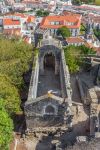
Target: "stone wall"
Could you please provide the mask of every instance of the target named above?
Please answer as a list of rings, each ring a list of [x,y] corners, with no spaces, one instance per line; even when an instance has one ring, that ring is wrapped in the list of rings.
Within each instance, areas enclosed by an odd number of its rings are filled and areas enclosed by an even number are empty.
[[[28,100],[26,101],[31,101],[31,100],[36,98],[37,97],[37,93],[38,81],[39,72],[39,68],[38,55],[34,58],[33,67],[32,73],[31,77],[29,89],[28,96]]]
[[[31,131],[35,129],[33,128],[40,127],[54,127],[52,126],[61,127],[62,125],[66,125],[69,124],[70,121],[68,121],[71,114],[68,113],[71,105],[72,105],[71,98],[71,92],[70,80],[70,76],[69,72],[68,67],[66,64],[64,53],[64,51],[54,45],[45,45],[41,47],[40,50],[39,56],[35,57],[33,65],[35,63],[32,73],[29,90],[28,99],[26,103],[24,108],[25,112],[26,124],[27,128]],[[41,72],[43,73],[44,69],[43,67],[44,67],[43,63],[45,54],[51,53],[52,52],[54,54],[55,58],[55,74],[59,74],[60,76],[61,85],[62,91],[62,99],[61,97],[53,98],[50,97],[41,99],[41,98],[38,100],[40,101],[36,101],[39,97],[37,97],[38,78]],[[50,105],[54,108],[54,113],[52,114],[47,115],[45,112],[45,110],[49,104]],[[61,99],[61,101],[58,100]]]
[[[72,91],[70,83],[70,76],[68,66],[66,64],[65,55],[64,54],[64,50],[61,50],[61,55],[60,70],[60,77],[62,89],[62,94],[63,94],[65,99],[66,99],[69,106],[73,105],[72,104],[72,100],[71,102],[72,96]]]
[[[60,105],[58,101],[50,98],[42,100],[37,103],[29,104],[25,107],[26,118],[26,122],[27,128],[43,127],[52,126],[56,126],[54,125],[61,126],[59,125],[63,124],[64,113],[64,109],[62,109],[62,105]],[[46,115],[46,114],[45,110],[48,105],[54,106],[53,107],[55,111],[54,110],[54,114],[50,115]]]
[[[91,100],[88,87],[77,75],[76,79],[78,86],[80,94],[81,100],[83,104],[88,105],[91,103]]]
[[[55,57],[55,74],[58,74],[59,72],[60,57],[60,52],[61,50],[57,47],[53,45],[45,45],[41,47],[40,50],[39,60],[40,68],[40,74],[43,75],[44,73],[44,56],[47,54],[52,53]]]

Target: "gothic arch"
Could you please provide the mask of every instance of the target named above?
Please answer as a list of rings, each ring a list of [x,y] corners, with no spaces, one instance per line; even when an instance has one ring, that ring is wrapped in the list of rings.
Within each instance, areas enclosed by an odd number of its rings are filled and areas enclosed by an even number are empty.
[[[56,106],[55,106],[50,103],[51,104],[49,104],[45,106],[44,105],[44,109],[43,112],[44,110],[43,115],[57,115],[57,110]]]
[[[40,68],[40,74],[44,74],[44,59],[45,55],[52,53],[55,57],[55,74],[58,74],[59,72],[60,57],[60,54],[61,50],[57,47],[53,45],[46,45],[40,48],[39,60]]]
[[[55,56],[52,52],[48,52],[47,54],[46,52],[43,58],[44,64],[44,69],[48,67],[54,69],[55,71],[55,66],[56,60]]]
[[[55,109],[52,105],[48,105],[45,109],[45,113],[48,114],[55,114]]]

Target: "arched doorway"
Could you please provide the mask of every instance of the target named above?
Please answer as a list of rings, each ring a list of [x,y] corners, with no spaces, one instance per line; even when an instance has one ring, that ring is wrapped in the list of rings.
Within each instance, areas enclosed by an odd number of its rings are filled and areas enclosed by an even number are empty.
[[[55,57],[53,53],[47,53],[44,57],[44,69],[49,68],[53,68],[51,69],[55,70]]]
[[[45,109],[45,114],[48,115],[54,115],[55,113],[55,109],[52,105],[48,105]]]

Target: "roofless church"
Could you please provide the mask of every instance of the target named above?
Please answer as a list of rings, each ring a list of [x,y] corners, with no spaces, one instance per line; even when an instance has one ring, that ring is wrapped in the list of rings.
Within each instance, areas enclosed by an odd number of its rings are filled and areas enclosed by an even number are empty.
[[[63,48],[62,50],[60,41],[55,39],[51,38],[48,35],[48,30],[46,31],[45,29],[45,33],[42,34],[43,38],[38,46],[39,50],[39,52],[38,56],[34,59],[34,63],[35,65],[33,68],[30,84],[28,98],[26,102],[24,107],[26,120],[27,131],[31,133],[33,132],[46,131],[55,131],[59,129],[63,130],[71,126],[71,113],[70,109],[71,103],[71,93],[72,93],[70,85],[70,77],[68,68],[66,65]],[[36,33],[36,38],[39,34],[40,33]]]

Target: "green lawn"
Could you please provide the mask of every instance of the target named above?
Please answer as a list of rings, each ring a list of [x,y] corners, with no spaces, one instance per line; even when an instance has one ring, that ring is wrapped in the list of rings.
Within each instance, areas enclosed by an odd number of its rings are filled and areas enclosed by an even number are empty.
[[[95,4],[100,6],[100,0],[95,0]]]

